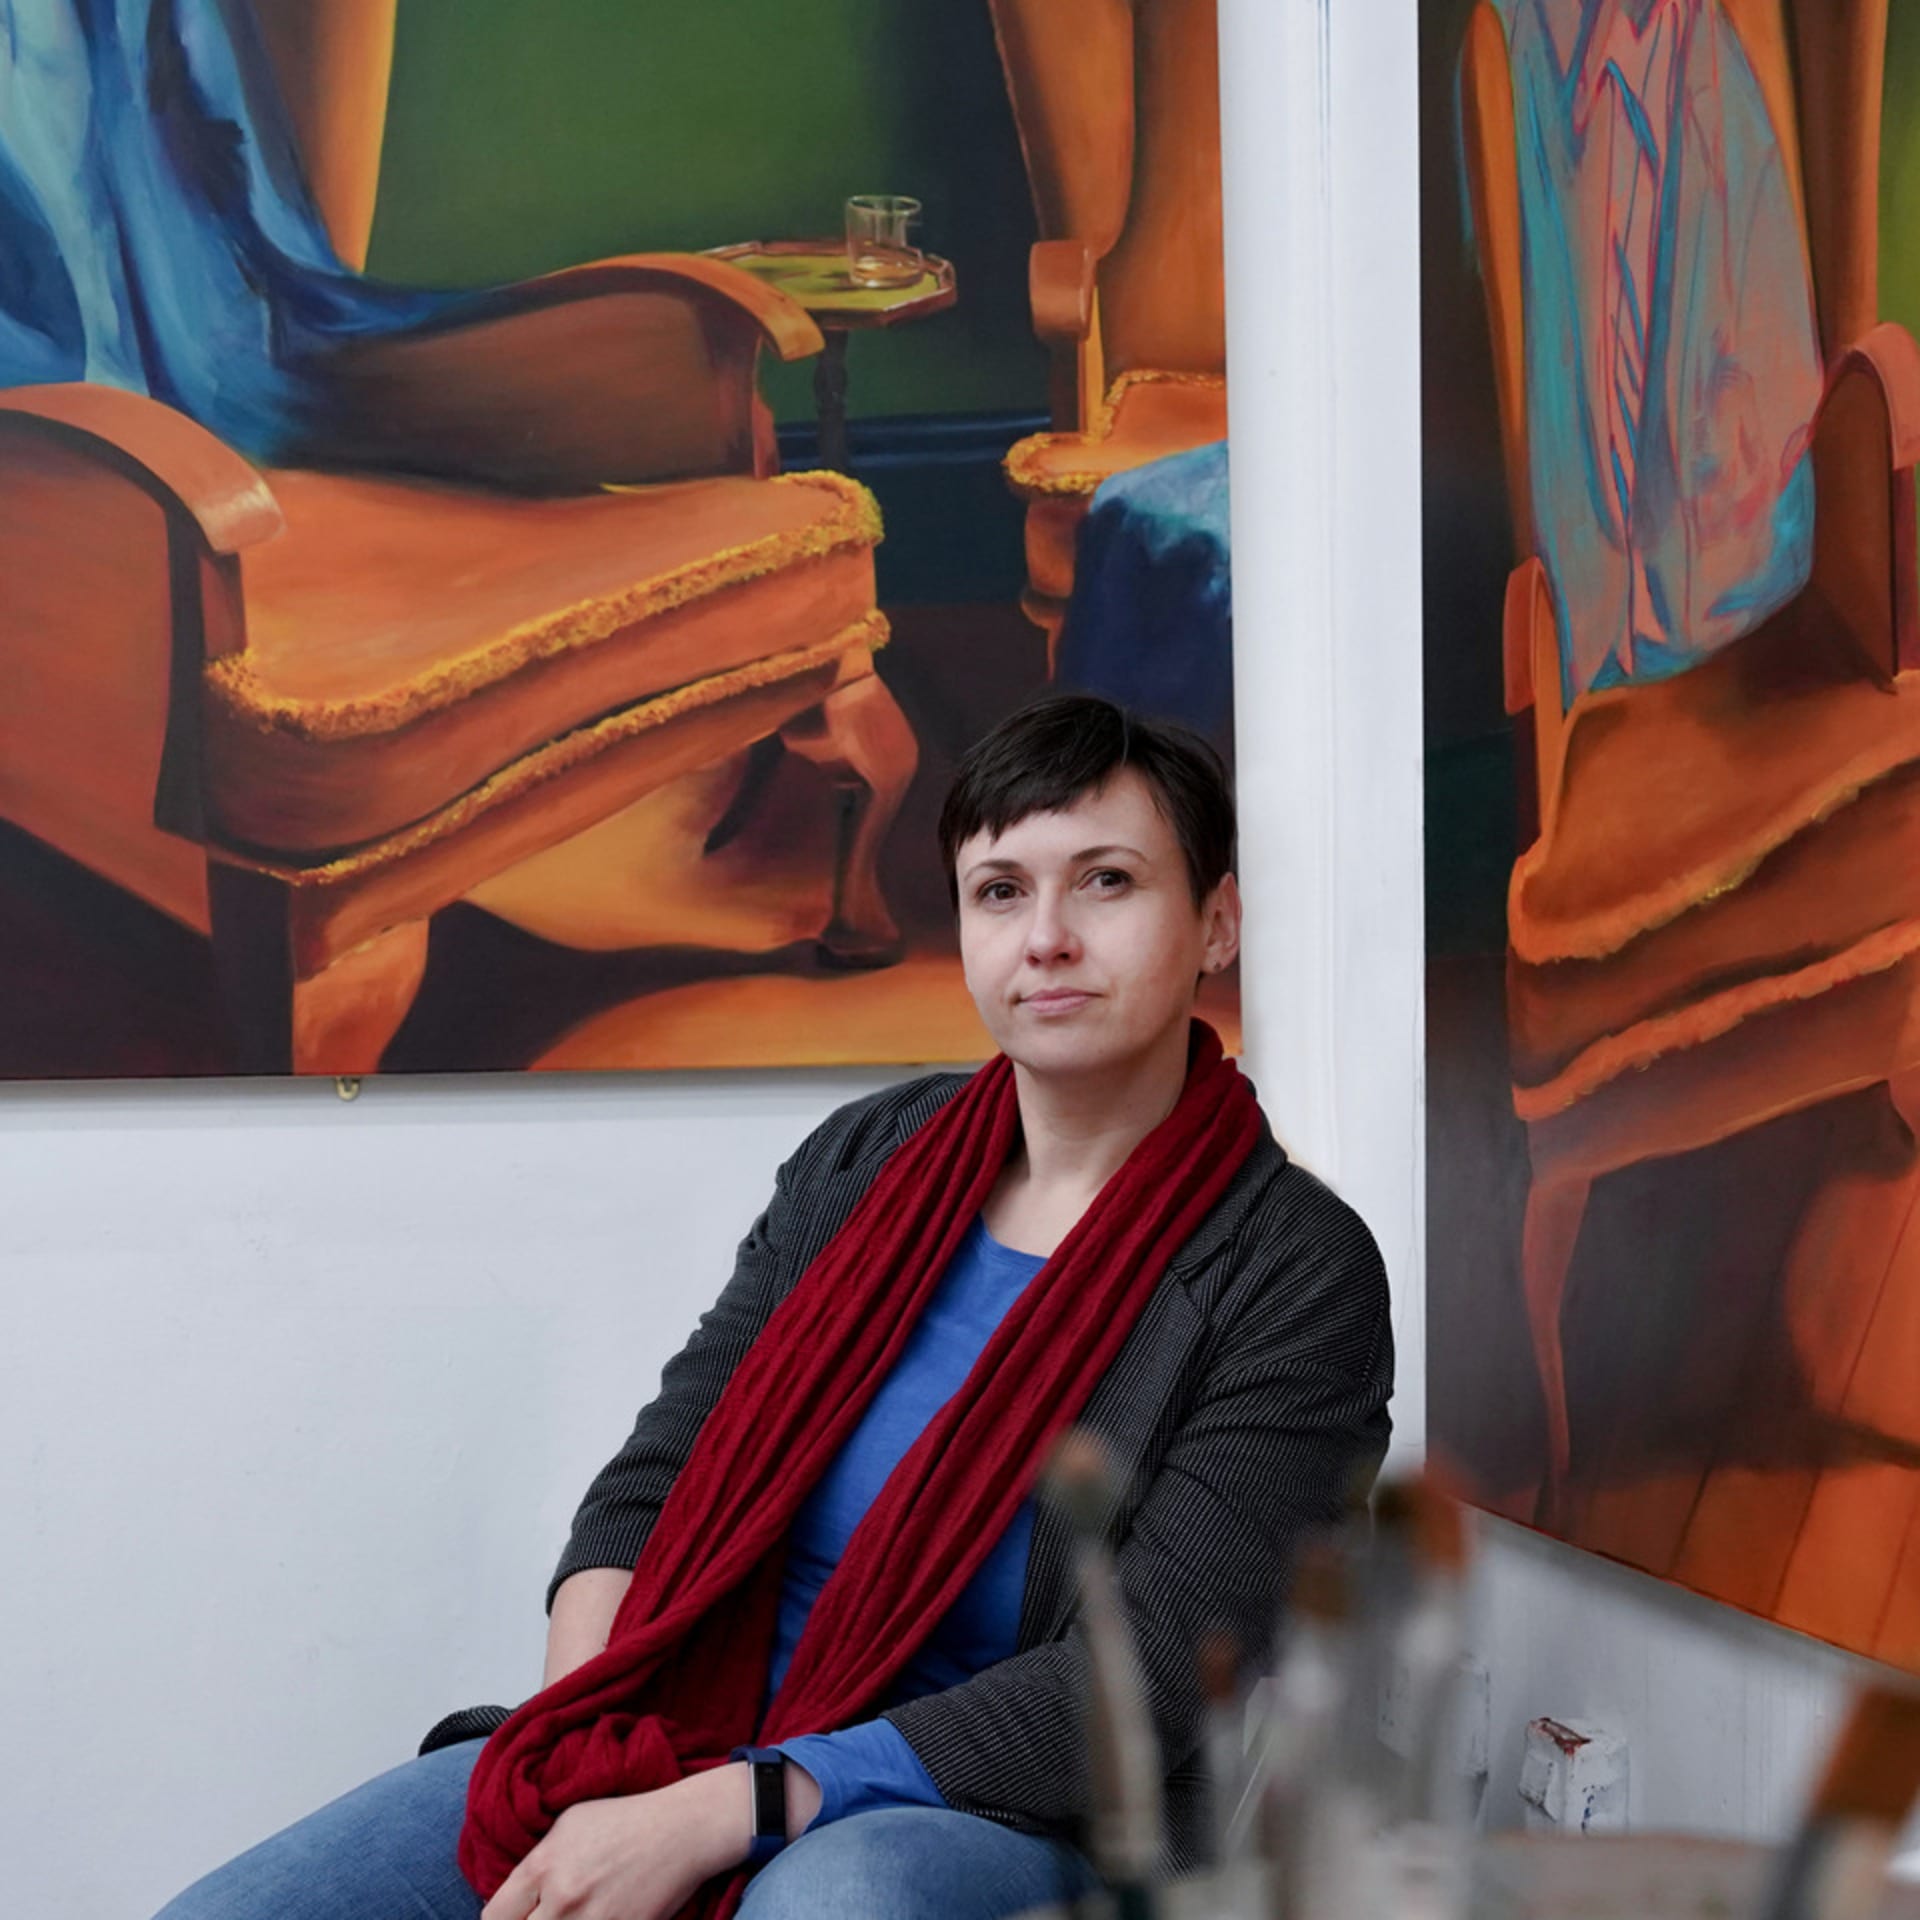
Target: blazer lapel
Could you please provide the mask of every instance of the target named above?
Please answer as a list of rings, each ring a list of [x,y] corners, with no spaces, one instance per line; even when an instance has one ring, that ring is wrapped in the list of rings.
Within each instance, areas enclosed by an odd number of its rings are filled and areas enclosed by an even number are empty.
[[[1261,1138],[1217,1206],[1176,1253],[1123,1346],[1084,1407],[1080,1422],[1105,1442],[1121,1493],[1106,1532],[1111,1542],[1123,1535],[1144,1492],[1149,1456],[1210,1328],[1209,1310],[1218,1291],[1208,1271],[1265,1184],[1286,1159],[1264,1126]],[[1042,1498],[1037,1507],[1024,1588],[1018,1642],[1020,1650],[1054,1639],[1063,1631],[1077,1603],[1070,1524],[1056,1506]]]
[[[1207,1325],[1187,1291],[1168,1274],[1162,1279],[1123,1346],[1084,1407],[1078,1423],[1106,1443],[1120,1497],[1106,1529],[1110,1540],[1123,1533],[1145,1487],[1142,1473],[1156,1427],[1174,1398]],[[1023,1596],[1019,1643],[1023,1649],[1059,1636],[1078,1599],[1074,1578],[1072,1529],[1061,1508],[1042,1498],[1036,1512]]]

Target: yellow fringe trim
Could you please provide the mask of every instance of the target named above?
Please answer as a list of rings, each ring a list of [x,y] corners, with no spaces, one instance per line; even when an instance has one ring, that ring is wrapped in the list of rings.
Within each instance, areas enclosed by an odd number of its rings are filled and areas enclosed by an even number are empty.
[[[1094,446],[1110,438],[1121,403],[1132,389],[1143,386],[1170,385],[1225,391],[1224,376],[1138,368],[1121,375],[1114,381],[1088,430],[1078,434],[1045,432],[1023,438],[1008,451],[1003,467],[1014,490],[1030,498],[1070,498],[1090,496],[1103,481],[1114,476],[1112,470],[1046,470],[1042,463],[1048,455],[1062,448]]]
[[[1716,863],[1696,866],[1610,908],[1587,912],[1564,922],[1530,914],[1525,898],[1529,883],[1545,869],[1549,837],[1543,834],[1517,859],[1508,884],[1509,937],[1516,953],[1529,964],[1606,959],[1645,936],[1743,887],[1770,857],[1915,763],[1904,747],[1903,756],[1886,763],[1866,758],[1845,767],[1811,805],[1803,798],[1760,825]]]
[[[333,700],[278,695],[263,686],[245,650],[210,662],[205,677],[209,693],[232,716],[265,733],[281,733],[319,743],[399,731],[435,712],[448,708],[536,663],[600,643],[627,628],[735,586],[850,548],[876,546],[884,536],[879,507],[869,490],[843,475],[820,470],[773,477],[768,485],[806,487],[835,496],[837,509],[827,519],[746,542],[616,592],[591,598],[512,628],[466,653],[434,664],[422,673],[376,693]]]
[[[814,645],[777,654],[695,682],[562,735],[492,775],[431,816],[394,835],[320,865],[299,868],[261,862],[258,869],[295,887],[326,887],[365,877],[456,833],[487,812],[569,772],[611,748],[650,732],[685,714],[718,704],[735,695],[778,684],[858,649],[874,652],[887,645],[891,630],[885,615],[876,610]]]
[[[1109,389],[1103,407],[1099,435],[1104,438],[1111,430],[1114,418],[1125,396],[1137,386],[1172,385],[1191,387],[1199,390],[1224,391],[1226,384],[1225,376],[1157,369],[1133,369],[1118,376]]]
[[[1920,951],[1920,921],[1908,920],[1879,930],[1839,954],[1789,974],[1750,982],[1695,1005],[1638,1024],[1626,1032],[1595,1043],[1547,1083],[1513,1089],[1514,1110],[1522,1121],[1537,1122],[1558,1115],[1628,1071],[1645,1070],[1666,1054],[1701,1046],[1721,1037],[1751,1017],[1785,1005],[1806,1001],[1893,967]]]

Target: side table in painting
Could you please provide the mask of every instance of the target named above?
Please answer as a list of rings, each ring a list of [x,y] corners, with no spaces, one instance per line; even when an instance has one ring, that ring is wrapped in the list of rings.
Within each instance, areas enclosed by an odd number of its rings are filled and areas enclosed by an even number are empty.
[[[895,287],[863,287],[851,281],[844,246],[830,240],[745,243],[713,249],[711,255],[764,279],[807,309],[821,329],[826,345],[815,366],[814,387],[822,465],[843,472],[847,470],[847,339],[852,331],[889,328],[951,307],[958,297],[952,264],[933,255],[923,255],[924,271],[917,280]]]

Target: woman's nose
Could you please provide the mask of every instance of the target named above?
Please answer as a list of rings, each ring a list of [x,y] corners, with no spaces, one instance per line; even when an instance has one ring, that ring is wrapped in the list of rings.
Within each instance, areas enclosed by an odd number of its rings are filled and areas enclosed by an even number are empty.
[[[1071,956],[1077,949],[1077,937],[1064,901],[1043,891],[1038,897],[1028,931],[1028,956],[1037,963]]]

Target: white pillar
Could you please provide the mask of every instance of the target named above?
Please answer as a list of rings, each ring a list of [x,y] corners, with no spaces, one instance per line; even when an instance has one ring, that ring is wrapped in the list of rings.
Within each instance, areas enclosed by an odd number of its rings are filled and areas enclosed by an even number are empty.
[[[1237,748],[1248,915],[1245,979],[1248,1064],[1285,1145],[1358,1208],[1379,1238],[1393,1283],[1398,1361],[1395,1450],[1413,1456],[1424,1446],[1424,1091],[1417,42],[1415,0],[1221,0],[1232,468]]]

